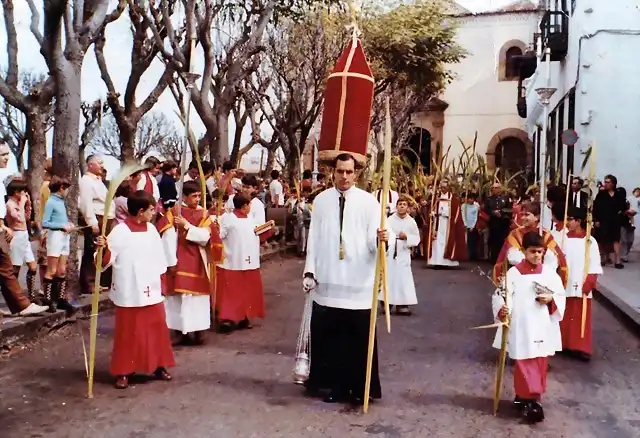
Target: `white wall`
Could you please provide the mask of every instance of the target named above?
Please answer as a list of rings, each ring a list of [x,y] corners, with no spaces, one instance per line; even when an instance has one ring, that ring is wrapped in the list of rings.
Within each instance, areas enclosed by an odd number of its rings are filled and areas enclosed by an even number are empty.
[[[460,63],[450,67],[458,76],[446,89],[442,97],[450,106],[445,113],[444,136],[444,150],[452,144],[450,156],[457,156],[463,151],[458,136],[467,146],[473,143],[475,132],[478,131],[477,152],[484,154],[491,138],[502,129],[511,128],[524,128],[524,120],[518,116],[516,107],[517,99],[517,81],[499,81],[498,74],[499,54],[502,47],[511,40],[518,40],[528,45],[532,42],[538,19],[537,13],[509,13],[498,15],[484,15],[460,18],[460,25],[457,40],[470,54]]]
[[[592,0],[579,1],[569,23],[569,53],[564,61],[551,63],[549,85],[558,89],[552,99],[549,107],[551,112],[575,85],[576,89],[576,130],[580,138],[575,150],[574,171],[579,172],[583,158],[582,154],[593,142],[596,146],[596,176],[601,179],[608,173],[616,175],[620,185],[630,189],[640,185],[640,120],[638,112],[640,101],[640,60],[635,54],[640,53],[640,0],[629,0],[603,3]],[[531,137],[537,125],[543,125],[542,109],[534,89],[546,85],[546,64],[539,64],[538,69],[527,86],[527,100],[529,111],[527,122],[527,129]]]

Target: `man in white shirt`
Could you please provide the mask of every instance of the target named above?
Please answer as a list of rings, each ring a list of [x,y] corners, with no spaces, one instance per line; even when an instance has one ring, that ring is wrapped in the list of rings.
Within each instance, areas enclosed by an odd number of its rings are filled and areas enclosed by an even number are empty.
[[[283,185],[279,180],[280,174],[278,170],[273,170],[271,173],[272,180],[269,186],[269,190],[271,198],[271,205],[275,207],[284,206],[285,203]]]
[[[101,230],[103,221],[107,220],[107,235],[115,223],[115,204],[111,204],[109,212],[104,212],[108,190],[102,180],[104,162],[102,158],[93,154],[86,159],[87,171],[81,178],[79,186],[79,210],[80,214],[79,221],[81,226],[87,224],[90,228],[84,228],[84,244],[83,255],[80,268],[80,294],[92,294],[95,278],[95,270],[94,257],[95,247],[94,238]],[[101,285],[107,289],[111,284],[111,270],[105,270],[101,277]]]
[[[6,194],[6,190],[4,184],[0,184],[0,218],[0,260],[0,290],[11,313],[23,316],[43,313],[49,308],[46,306],[41,306],[30,302],[24,294],[20,285],[15,277],[9,251],[9,242],[13,234],[11,229],[6,226],[4,220],[7,212],[4,200]],[[6,168],[11,154],[10,149],[6,142],[0,140],[0,168]]]

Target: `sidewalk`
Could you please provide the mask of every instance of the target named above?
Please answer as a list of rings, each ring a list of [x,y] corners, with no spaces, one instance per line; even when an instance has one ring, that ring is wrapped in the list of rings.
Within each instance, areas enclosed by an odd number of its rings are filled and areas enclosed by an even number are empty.
[[[630,324],[634,325],[637,330],[640,331],[640,253],[636,250],[631,253],[629,258],[630,262],[625,264],[625,268],[619,270],[610,265],[604,266],[604,273],[600,278],[598,282],[596,297],[604,301],[616,310],[620,312]]]
[[[4,351],[9,351],[13,346],[23,344],[43,336],[55,330],[59,327],[69,322],[74,322],[79,319],[85,319],[90,315],[91,307],[91,296],[85,296],[80,299],[81,306],[76,314],[68,320],[62,310],[55,313],[46,313],[36,316],[26,317],[10,316],[0,316],[0,354]],[[263,261],[277,254],[295,247],[295,243],[283,245],[277,243],[261,245],[261,260]],[[108,299],[108,292],[100,295],[99,308],[100,312],[110,309],[113,305]],[[0,295],[0,313],[9,313],[2,295]],[[20,282],[24,288],[25,269],[20,273]]]

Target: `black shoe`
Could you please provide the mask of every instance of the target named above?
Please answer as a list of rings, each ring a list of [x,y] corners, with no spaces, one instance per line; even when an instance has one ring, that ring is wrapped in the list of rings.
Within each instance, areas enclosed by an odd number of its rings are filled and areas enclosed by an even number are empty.
[[[331,391],[330,393],[323,398],[323,402],[328,403],[338,403],[346,401],[347,399],[344,394],[337,391]]]
[[[617,263],[614,265],[615,269],[624,269],[624,265],[621,263]]]
[[[69,317],[76,313],[78,309],[71,304],[70,302],[65,299],[59,299],[56,304],[58,310],[62,310],[66,312],[67,316],[68,317]]]
[[[527,401],[517,396],[514,399],[513,404],[516,409],[520,411],[522,411],[524,408],[527,402]]]
[[[225,334],[230,333],[235,330],[236,327],[234,323],[230,321],[222,321],[218,326],[216,331],[221,334]]]
[[[544,412],[542,406],[539,402],[535,401],[529,401],[525,406],[523,414],[523,418],[528,424],[533,424],[544,421]]]
[[[574,357],[579,360],[583,362],[589,362],[591,359],[591,355],[587,353],[579,351],[575,351],[577,352],[574,352]]]

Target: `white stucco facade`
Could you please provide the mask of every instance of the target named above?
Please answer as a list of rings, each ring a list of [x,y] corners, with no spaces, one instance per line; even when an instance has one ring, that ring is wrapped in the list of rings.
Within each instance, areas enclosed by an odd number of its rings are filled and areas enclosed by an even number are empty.
[[[593,143],[596,147],[596,176],[600,179],[610,173],[617,177],[619,185],[631,190],[640,185],[640,119],[639,115],[640,93],[640,61],[636,54],[640,52],[640,0],[630,0],[606,2],[591,0],[578,0],[573,12],[569,1],[566,12],[569,17],[569,38],[568,53],[564,61],[552,62],[548,68],[545,63],[539,63],[535,74],[525,83],[528,111],[525,127],[531,139],[538,145],[541,136],[544,112],[534,89],[547,86],[547,67],[549,73],[548,86],[558,88],[549,103],[550,117],[556,126],[548,137],[548,151],[565,179],[569,172],[580,173],[585,150]],[[572,120],[576,131],[580,138],[572,153],[558,138],[558,134],[569,127]],[[583,173],[588,173],[588,167]]]
[[[525,120],[518,115],[516,106],[518,82],[517,78],[505,79],[505,52],[512,47],[519,47],[523,52],[533,47],[534,34],[537,30],[539,15],[537,11],[518,11],[487,12],[478,14],[460,13],[453,18],[458,24],[457,42],[468,51],[468,55],[459,63],[448,67],[457,76],[440,97],[448,106],[444,112],[440,134],[444,152],[450,145],[449,161],[460,155],[463,149],[461,142],[466,146],[472,145],[477,132],[476,152],[486,156],[490,144],[505,134],[513,136],[514,132],[519,132],[520,137],[527,139],[525,128]],[[428,113],[416,113],[413,124],[428,130],[432,138],[432,154],[438,139],[438,127],[428,121]]]
[[[451,155],[457,156],[463,150],[459,138],[467,145],[471,145],[477,132],[477,152],[484,154],[491,139],[494,135],[507,128],[524,128],[524,120],[518,116],[516,108],[517,96],[517,80],[511,81],[499,80],[500,70],[504,65],[500,61],[500,52],[519,42],[528,45],[532,44],[538,18],[537,13],[507,13],[501,14],[459,18],[460,26],[457,42],[469,51],[469,55],[463,61],[452,68],[457,77],[446,89],[441,98],[450,105],[445,112],[444,142],[445,148],[452,144]]]

